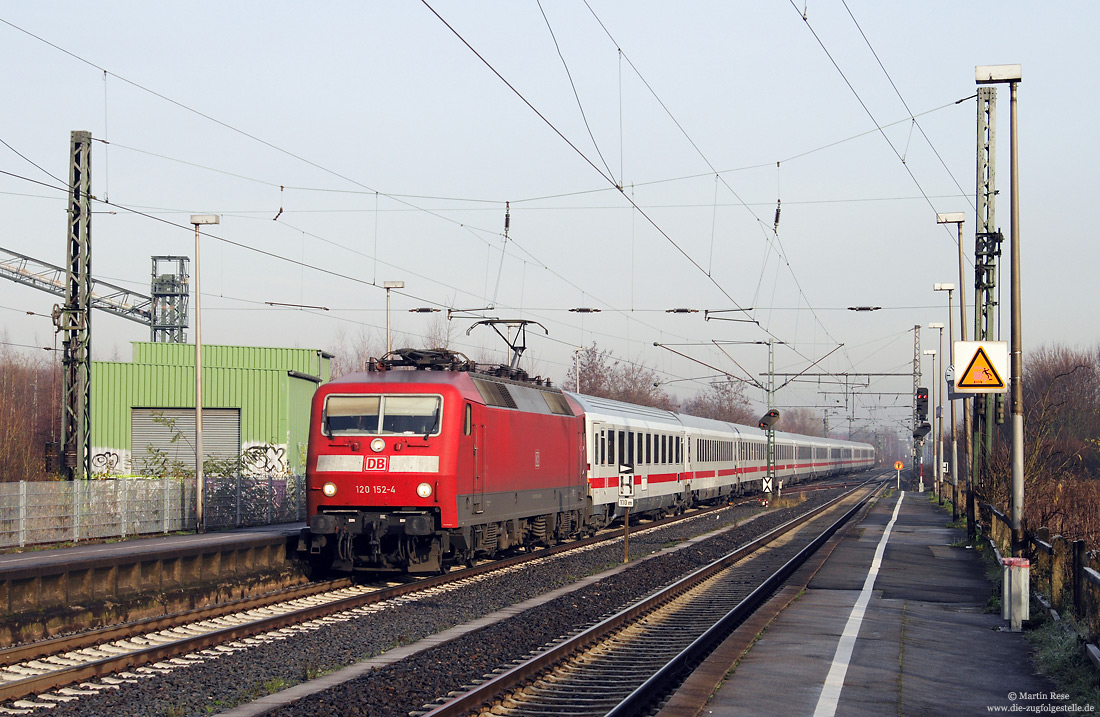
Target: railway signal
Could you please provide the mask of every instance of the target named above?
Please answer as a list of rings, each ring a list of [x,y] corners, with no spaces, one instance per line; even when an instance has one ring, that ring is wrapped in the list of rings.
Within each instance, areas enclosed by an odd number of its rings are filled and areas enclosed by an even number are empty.
[[[916,391],[916,412],[918,416],[918,421],[924,420],[927,416],[928,408],[928,389],[924,387],[918,387]]]
[[[779,420],[780,415],[779,410],[771,409],[762,416],[758,423],[758,427],[765,430],[772,430],[772,426]]]

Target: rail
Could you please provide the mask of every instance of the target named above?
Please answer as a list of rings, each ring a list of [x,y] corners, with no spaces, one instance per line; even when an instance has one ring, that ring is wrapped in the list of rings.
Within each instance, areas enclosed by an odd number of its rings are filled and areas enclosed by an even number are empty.
[[[485,563],[446,574],[417,579],[404,584],[357,592],[346,578],[324,584],[299,587],[274,595],[259,596],[230,604],[146,620],[0,651],[0,673],[9,673],[6,680],[0,676],[0,703],[118,672],[135,666],[152,663],[364,606],[437,588],[531,561],[622,537],[623,529],[604,531],[592,537]],[[634,528],[634,532],[643,532],[683,520],[695,519],[722,508],[706,508],[648,523]],[[277,608],[277,614],[237,621],[232,626],[212,619],[239,615],[260,607]],[[96,646],[110,644],[111,651],[126,652],[91,660],[73,653],[83,650],[97,652]],[[42,673],[16,679],[7,667],[27,665],[29,670]],[[329,600],[322,593],[335,587],[335,592],[348,591]],[[185,626],[197,633],[183,636]],[[287,604],[311,600],[308,604]],[[50,665],[47,673],[41,665]]]
[[[513,691],[543,671],[561,662],[575,653],[616,633],[631,623],[723,571],[758,549],[817,517],[851,494],[850,492],[759,537],[718,560],[589,628],[559,643],[427,713],[424,717],[454,717],[471,713],[504,693]],[[707,654],[738,624],[761,604],[814,552],[864,505],[873,491],[863,498],[840,519],[831,525],[729,612],[640,685],[626,695],[608,715],[630,715],[643,713],[643,707],[652,704],[656,695],[665,693],[678,674]]]

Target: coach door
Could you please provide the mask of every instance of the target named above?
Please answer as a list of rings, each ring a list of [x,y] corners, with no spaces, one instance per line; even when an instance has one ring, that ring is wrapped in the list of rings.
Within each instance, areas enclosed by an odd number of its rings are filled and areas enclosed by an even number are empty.
[[[605,487],[604,479],[613,476],[617,487],[617,463],[614,456],[614,431],[605,424],[592,422],[592,450],[589,457],[590,478],[598,479],[594,487]]]

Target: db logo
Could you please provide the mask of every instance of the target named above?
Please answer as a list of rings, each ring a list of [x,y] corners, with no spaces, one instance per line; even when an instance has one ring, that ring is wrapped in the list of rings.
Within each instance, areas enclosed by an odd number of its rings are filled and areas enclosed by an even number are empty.
[[[375,456],[371,457],[366,457],[364,464],[364,471],[386,471],[387,467],[387,458],[383,456]]]

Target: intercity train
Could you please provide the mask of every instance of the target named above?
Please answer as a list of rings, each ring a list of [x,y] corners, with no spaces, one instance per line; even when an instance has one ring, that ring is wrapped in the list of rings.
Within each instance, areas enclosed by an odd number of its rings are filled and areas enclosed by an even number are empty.
[[[297,547],[316,573],[360,571],[434,573],[520,546],[530,549],[591,534],[621,519],[620,491],[633,492],[631,516],[656,517],[762,490],[767,467],[767,435],[762,429],[564,391],[505,366],[485,370],[454,351],[401,349],[371,362],[369,371],[344,376],[320,386],[313,397],[307,459],[308,524]],[[869,444],[774,432],[773,479],[785,485],[874,467],[875,449]]]

